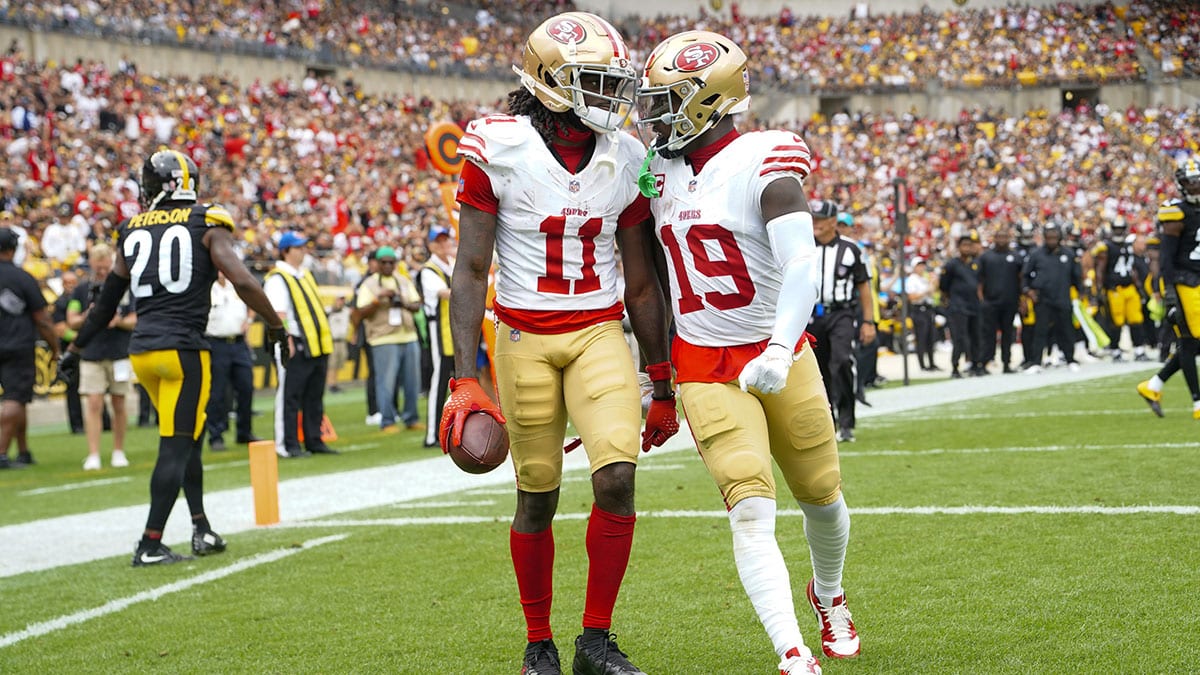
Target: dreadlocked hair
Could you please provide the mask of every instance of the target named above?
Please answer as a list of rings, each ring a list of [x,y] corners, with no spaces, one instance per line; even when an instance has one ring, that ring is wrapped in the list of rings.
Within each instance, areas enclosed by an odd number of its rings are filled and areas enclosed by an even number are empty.
[[[546,108],[533,94],[523,87],[510,91],[507,98],[508,114],[515,116],[521,115],[526,116],[530,119],[532,125],[544,142],[548,145],[554,142],[556,129],[563,127],[582,129],[587,129],[571,111],[556,113]]]

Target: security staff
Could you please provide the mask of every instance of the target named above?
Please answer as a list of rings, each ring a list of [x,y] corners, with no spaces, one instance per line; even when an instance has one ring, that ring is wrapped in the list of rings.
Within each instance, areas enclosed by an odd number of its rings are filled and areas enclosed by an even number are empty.
[[[1027,349],[1022,367],[1027,372],[1038,372],[1047,343],[1052,339],[1057,343],[1070,369],[1075,370],[1079,367],[1074,359],[1074,328],[1072,323],[1071,294],[1072,287],[1079,293],[1081,286],[1081,270],[1073,251],[1062,245],[1062,230],[1057,224],[1046,225],[1043,231],[1043,245],[1033,250],[1023,268],[1023,293],[1033,305],[1035,318],[1033,343]]]
[[[979,321],[981,313],[977,256],[981,245],[979,234],[972,229],[960,236],[958,243],[958,257],[947,261],[939,281],[939,287],[947,308],[946,312],[953,348],[951,358],[951,378],[962,378],[958,361],[964,357],[970,364],[970,374],[976,376],[988,374],[979,359],[980,327]]]
[[[981,369],[994,359],[996,352],[996,333],[1000,332],[1000,351],[1004,374],[1016,372],[1011,365],[1011,354],[1016,335],[1014,323],[1021,295],[1021,274],[1026,255],[1025,251],[1011,246],[1012,234],[1008,226],[1002,226],[994,235],[993,246],[980,255],[978,264],[979,294],[982,299],[982,340],[979,361]]]
[[[428,344],[432,366],[432,374],[429,382],[426,427],[425,447],[438,447],[437,431],[448,392],[450,379],[454,371],[454,353],[449,320],[450,284],[455,260],[454,256],[455,244],[451,231],[443,227],[432,227],[429,236],[430,258],[419,273],[421,290],[429,337]]]
[[[35,359],[36,339],[39,334],[57,359],[59,349],[58,341],[46,308],[47,304],[35,279],[12,262],[21,239],[11,228],[0,228],[0,327],[0,387],[4,388],[0,400],[0,470],[34,464],[28,445],[26,431],[26,407],[32,400],[36,376]],[[8,450],[15,438],[19,454],[15,460],[10,460]]]
[[[287,363],[277,362],[279,377],[275,423],[276,453],[285,458],[307,457],[316,454],[340,454],[324,443],[321,437],[321,427],[324,416],[323,398],[329,357],[333,349],[332,336],[313,274],[300,268],[305,255],[306,236],[293,231],[287,231],[281,236],[277,246],[281,257],[264,281],[264,290],[279,317],[283,320],[289,336],[288,345],[290,359]],[[303,424],[304,450],[299,444],[299,424]]]
[[[219,274],[210,292],[211,303],[205,334],[211,350],[211,393],[207,410],[207,428],[210,449],[217,452],[226,450],[223,435],[229,425],[229,408],[228,393],[231,386],[234,394],[236,417],[236,441],[242,445],[259,439],[252,433],[253,364],[250,351],[245,339],[251,320],[251,315],[245,303],[223,274]]]
[[[838,205],[828,201],[815,201],[810,203],[814,219],[814,236],[817,246],[818,269],[820,274],[818,301],[807,330],[816,340],[815,353],[824,381],[828,398],[838,427],[838,440],[845,442],[854,442],[853,429],[855,425],[855,352],[857,339],[867,344],[875,340],[874,304],[866,300],[870,297],[870,277],[862,259],[862,253],[855,242],[838,234],[836,227]]]

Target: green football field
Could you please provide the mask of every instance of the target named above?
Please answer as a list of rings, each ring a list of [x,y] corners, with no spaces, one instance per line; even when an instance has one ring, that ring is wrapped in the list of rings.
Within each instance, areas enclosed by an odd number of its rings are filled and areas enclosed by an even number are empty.
[[[362,390],[326,397],[344,455],[280,462],[281,525],[247,526],[248,467],[244,445],[218,455],[205,451],[209,517],[231,544],[227,553],[163,568],[132,569],[128,560],[143,523],[157,438],[149,430],[133,430],[127,448],[133,467],[83,473],[84,439],[65,433],[65,423],[32,431],[37,467],[0,473],[0,673],[176,672],[181,673],[518,673],[525,633],[508,552],[508,526],[515,500],[507,466],[480,478],[459,473],[438,452],[422,449],[420,433],[385,436],[363,424]],[[955,396],[953,392],[1027,376],[997,376],[976,382],[924,384],[872,394],[877,410],[863,410],[855,443],[842,445],[843,488],[853,517],[845,584],[862,642],[862,657],[848,663],[821,659],[826,673],[1196,673],[1200,647],[1200,422],[1193,421],[1182,377],[1167,384],[1164,419],[1153,418],[1132,387],[1151,371],[1126,369],[1119,374],[988,397]],[[686,438],[643,456],[638,473],[638,522],[633,554],[613,623],[618,642],[636,664],[650,674],[774,674],[777,660],[737,580],[720,497]],[[569,665],[582,611],[586,561],[584,535],[591,498],[585,470],[570,456],[556,530],[556,592],[553,622],[562,659]],[[800,623],[809,647],[816,649],[819,634],[802,592],[811,574],[799,508],[783,499],[777,532],[792,574]],[[270,399],[259,398],[255,431],[270,432]],[[172,526],[187,526],[182,499],[172,515]]]

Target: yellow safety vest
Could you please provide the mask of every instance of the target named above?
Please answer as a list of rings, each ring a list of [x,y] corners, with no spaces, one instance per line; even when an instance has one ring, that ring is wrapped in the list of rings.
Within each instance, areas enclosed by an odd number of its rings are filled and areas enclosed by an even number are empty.
[[[450,325],[449,298],[439,298],[436,313],[441,338],[442,354],[448,356],[454,356],[453,342]],[[425,266],[440,277],[446,285],[450,286],[450,279],[438,265],[431,261]]]
[[[273,275],[279,275],[285,282],[288,288],[296,319],[299,324],[308,353],[313,357],[331,354],[333,350],[333,341],[327,318],[319,297],[317,284],[310,271],[305,271],[300,279],[278,269],[274,269],[266,275],[267,280]]]

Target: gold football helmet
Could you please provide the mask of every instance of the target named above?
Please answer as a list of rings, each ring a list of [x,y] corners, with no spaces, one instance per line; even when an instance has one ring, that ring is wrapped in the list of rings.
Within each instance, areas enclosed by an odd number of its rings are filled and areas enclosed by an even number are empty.
[[[657,46],[648,58],[637,93],[639,114],[639,127],[644,128],[660,125],[671,129],[666,139],[660,135],[650,146],[659,154],[669,158],[678,156],[686,145],[713,126],[726,115],[745,112],[750,106],[749,81],[746,54],[731,40],[716,33],[705,31],[688,31],[671,37]]]
[[[588,127],[600,133],[614,132],[623,125],[632,108],[638,74],[629,61],[629,54],[623,39],[613,26],[598,16],[585,12],[567,12],[550,18],[533,31],[526,42],[522,68],[512,67],[520,77],[522,85],[550,110],[557,113],[572,111]]]
[[[1174,176],[1181,195],[1187,202],[1194,204],[1200,204],[1200,161],[1193,157],[1186,157],[1179,160]]]

